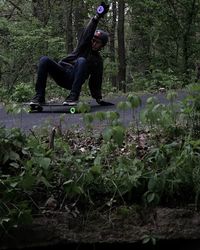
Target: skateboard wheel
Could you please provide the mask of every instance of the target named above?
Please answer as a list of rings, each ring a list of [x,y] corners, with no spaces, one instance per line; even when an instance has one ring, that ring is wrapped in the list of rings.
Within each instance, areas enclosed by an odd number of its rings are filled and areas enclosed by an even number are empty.
[[[102,6],[98,6],[97,11],[98,14],[102,14],[104,11],[104,7]]]
[[[32,105],[30,108],[30,109],[29,113],[34,112],[42,112],[43,111],[43,107],[42,106]]]
[[[43,111],[43,107],[39,107],[37,108],[38,112],[42,112]]]
[[[73,106],[71,109],[70,107],[70,113],[73,114],[77,111],[76,110]]]

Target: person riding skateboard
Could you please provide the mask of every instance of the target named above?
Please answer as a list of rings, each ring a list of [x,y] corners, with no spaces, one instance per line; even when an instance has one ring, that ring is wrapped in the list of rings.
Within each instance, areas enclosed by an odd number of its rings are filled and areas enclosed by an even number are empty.
[[[58,85],[66,89],[70,90],[70,94],[67,97],[63,103],[63,105],[70,105],[72,106],[77,104],[81,92],[81,88],[85,81],[89,78],[89,87],[92,97],[96,100],[98,104],[103,105],[111,105],[111,103],[106,102],[102,100],[101,88],[102,84],[103,68],[103,61],[99,51],[107,44],[109,36],[108,33],[100,29],[96,29],[99,21],[109,10],[109,6],[103,2],[97,9],[96,14],[89,22],[82,33],[78,42],[77,46],[72,53],[65,58],[58,62],[58,63],[46,56],[41,57],[39,63],[36,83],[35,88],[36,94],[30,102],[33,105],[37,104],[42,105],[45,101],[45,91],[48,73]]]

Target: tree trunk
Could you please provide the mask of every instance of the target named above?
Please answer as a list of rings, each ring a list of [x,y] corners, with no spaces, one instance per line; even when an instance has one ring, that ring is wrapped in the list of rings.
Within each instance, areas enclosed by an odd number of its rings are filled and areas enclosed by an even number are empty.
[[[49,19],[51,6],[49,0],[32,0],[32,6],[33,16],[37,18],[42,22],[44,26],[46,25]]]
[[[118,58],[119,62],[118,71],[118,76],[119,90],[124,90],[122,91],[126,92],[126,87],[125,83],[126,79],[126,69],[125,50],[125,45],[124,26],[124,16],[125,4],[124,0],[120,0],[119,2],[118,0],[118,29],[117,27],[118,35]]]
[[[190,47],[191,45],[190,40],[192,24],[194,22],[194,18],[195,18],[197,13],[196,10],[196,0],[193,0],[191,6],[192,7],[188,9],[187,17],[186,21],[187,19],[186,27],[185,31],[183,35],[183,72],[186,76],[186,81],[187,81],[189,76],[188,73],[189,65],[189,61],[190,55],[191,57],[189,50],[190,52]]]
[[[116,1],[113,1],[112,10],[112,21],[110,35],[110,57],[112,65],[113,65],[113,69],[111,78],[112,86],[115,87],[117,86],[116,71],[115,67],[116,63],[115,46],[115,37],[116,21]]]
[[[73,5],[73,0],[66,0],[68,1],[64,1],[64,13],[65,19],[64,17],[65,23],[65,31],[66,45],[66,49],[67,53],[70,53],[73,49],[73,23],[72,19]]]
[[[83,1],[76,1],[76,3],[74,7],[74,25],[77,38],[77,40],[82,31],[84,27],[84,20],[85,18],[83,17],[87,16],[86,14],[87,10],[85,9],[85,5]]]

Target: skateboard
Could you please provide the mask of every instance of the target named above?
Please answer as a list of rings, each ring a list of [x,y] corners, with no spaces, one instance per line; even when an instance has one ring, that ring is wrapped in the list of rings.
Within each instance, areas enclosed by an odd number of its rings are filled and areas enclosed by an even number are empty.
[[[64,112],[73,114],[78,113],[85,113],[90,111],[90,105],[88,104],[83,103],[79,103],[76,105],[71,106],[67,105],[65,105],[57,103],[53,103],[37,104],[30,104],[30,103],[28,104],[30,108],[29,113],[34,113],[45,112],[54,112],[56,111],[54,110],[59,108],[59,111],[63,111]]]

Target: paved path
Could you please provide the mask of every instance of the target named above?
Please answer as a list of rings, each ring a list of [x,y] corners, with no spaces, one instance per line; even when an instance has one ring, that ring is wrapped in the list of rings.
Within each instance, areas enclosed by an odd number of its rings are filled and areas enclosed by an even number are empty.
[[[0,105],[0,124],[7,128],[11,128],[16,127],[20,128],[24,131],[27,132],[31,130],[35,127],[41,128],[39,127],[55,126],[59,125],[61,119],[62,121],[62,127],[70,128],[74,126],[79,128],[84,127],[83,114],[70,114],[64,112],[65,108],[63,107],[54,107],[52,110],[47,107],[47,112],[37,113],[28,113],[23,111],[18,114],[7,113],[2,105]],[[116,104],[114,106],[104,107],[97,105],[95,101],[91,101],[92,108],[91,113],[99,111],[105,111],[109,110],[112,111],[116,111],[116,109],[120,114],[120,118],[124,125],[127,126],[133,121],[132,110],[119,111],[116,106],[118,102],[126,100],[126,97],[116,97],[112,99],[107,99],[107,101],[110,101]],[[157,93],[159,94],[154,94],[158,99],[160,103],[167,103],[166,96],[164,93]],[[147,98],[153,94],[145,94],[141,96],[142,102],[142,106],[137,109],[137,112],[144,108]],[[184,98],[185,94],[183,91],[178,91],[178,100]],[[98,124],[100,127],[100,122],[95,122],[94,126],[98,127]]]

